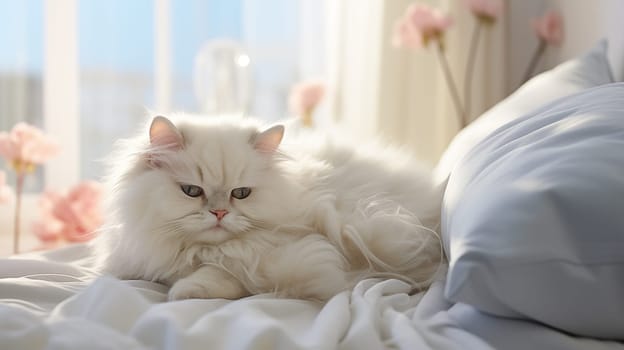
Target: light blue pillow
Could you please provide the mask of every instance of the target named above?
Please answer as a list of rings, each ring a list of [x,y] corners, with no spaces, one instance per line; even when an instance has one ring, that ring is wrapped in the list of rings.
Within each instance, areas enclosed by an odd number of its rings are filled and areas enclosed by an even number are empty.
[[[461,159],[451,173],[443,204],[442,227],[450,264],[445,293],[448,300],[469,304],[485,312],[500,316],[530,319],[577,335],[624,340],[624,83],[616,83],[595,88],[563,98],[504,125],[492,132]]]

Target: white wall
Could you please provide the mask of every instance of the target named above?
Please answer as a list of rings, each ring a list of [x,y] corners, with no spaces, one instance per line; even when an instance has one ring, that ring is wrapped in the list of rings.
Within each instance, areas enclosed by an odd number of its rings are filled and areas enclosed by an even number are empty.
[[[611,63],[613,67],[616,80],[623,80],[622,69],[624,59],[624,0],[548,0],[551,6],[560,10],[566,22],[566,39],[562,47],[548,57],[551,63],[571,58],[593,46],[596,41],[606,36],[609,40],[609,54]]]
[[[609,53],[616,80],[624,80],[624,1],[620,0],[533,0],[525,1],[509,0],[507,4],[508,26],[507,30],[509,59],[507,88],[509,92],[517,87],[527,66],[531,56],[537,45],[537,40],[530,25],[531,19],[541,15],[550,8],[558,10],[563,15],[565,35],[562,46],[558,48],[549,47],[537,70],[542,71],[550,68],[561,62],[576,56],[589,49],[602,37],[606,37],[610,39]]]
[[[624,81],[624,1],[620,0],[607,0],[603,9],[603,13],[607,14],[608,18],[605,24],[608,38],[610,43],[609,54],[609,58],[616,81]]]

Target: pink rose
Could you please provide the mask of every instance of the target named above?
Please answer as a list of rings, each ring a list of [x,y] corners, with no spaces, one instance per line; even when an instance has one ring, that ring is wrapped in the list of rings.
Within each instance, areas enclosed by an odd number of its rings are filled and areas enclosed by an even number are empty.
[[[289,106],[292,112],[297,115],[300,116],[311,113],[312,111],[318,104],[325,94],[325,84],[319,81],[310,81],[297,84],[292,89],[289,96]]]
[[[445,31],[452,25],[452,18],[439,10],[423,4],[411,4],[405,11],[401,18],[395,23],[393,39],[393,45],[400,47],[404,47],[417,48],[426,47],[431,40],[439,40]]]
[[[6,185],[6,176],[5,172],[1,171],[0,172],[0,203],[5,203],[9,201],[13,198],[13,194],[10,187]]]
[[[0,132],[0,155],[7,159],[14,166],[18,172],[22,171],[37,164],[43,163],[59,152],[59,148],[58,144],[47,137],[41,130],[26,123],[18,123],[13,128],[10,133],[4,132]]]
[[[532,26],[539,39],[550,45],[558,46],[562,43],[564,34],[563,20],[560,14],[554,11],[550,11],[541,17],[533,20]]]
[[[502,0],[463,0],[471,12],[478,18],[488,22],[493,22],[502,14],[503,4]]]
[[[50,191],[46,192],[40,200],[41,220],[33,225],[33,230],[40,240],[47,242],[65,241],[72,242],[81,242],[90,240],[94,235],[94,231],[100,227],[103,221],[101,201],[103,189],[99,183],[91,181],[84,181],[73,188],[66,194]]]

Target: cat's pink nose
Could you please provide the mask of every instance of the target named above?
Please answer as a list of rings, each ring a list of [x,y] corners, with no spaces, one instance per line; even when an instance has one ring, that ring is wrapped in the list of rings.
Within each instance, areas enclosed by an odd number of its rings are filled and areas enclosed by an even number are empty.
[[[221,220],[224,216],[228,214],[228,211],[223,209],[218,209],[216,210],[210,210],[210,213],[214,214],[216,216],[218,220]]]

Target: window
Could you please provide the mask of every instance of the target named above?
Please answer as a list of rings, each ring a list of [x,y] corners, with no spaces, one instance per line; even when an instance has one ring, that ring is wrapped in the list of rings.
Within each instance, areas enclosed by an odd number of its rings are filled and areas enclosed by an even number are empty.
[[[243,113],[274,120],[287,117],[287,97],[290,87],[304,76],[322,74],[322,51],[323,3],[315,0],[108,0],[34,0],[14,1],[0,0],[0,128],[7,131],[20,119],[44,127],[63,144],[63,156],[48,163],[45,174],[41,169],[33,190],[42,190],[44,174],[48,186],[57,188],[71,186],[79,179],[98,179],[105,173],[104,165],[101,161],[111,150],[115,139],[131,135],[144,120],[150,110],[165,113],[180,111],[195,113],[206,112],[206,105],[196,97],[197,70],[194,65],[198,54],[203,48],[228,43],[241,51],[236,87],[243,97]],[[311,60],[311,52],[318,58]],[[60,66],[62,73],[54,72]]]
[[[43,123],[42,79],[43,39],[43,0],[25,0],[23,1],[0,1],[0,130],[10,130],[16,122],[23,121],[41,127]],[[43,167],[38,167],[36,175],[27,177],[25,185],[25,192],[38,191],[42,189],[43,183]],[[13,173],[8,171],[9,183],[14,183]],[[2,161],[0,165],[0,169],[6,169],[6,164]]]
[[[242,9],[242,0],[221,1],[211,0],[184,0],[172,2],[170,11],[171,39],[171,54],[172,96],[171,110],[194,112],[200,112],[202,107],[196,96],[194,89],[194,81],[195,59],[199,51],[210,41],[219,40],[240,42],[242,35],[241,31]]]
[[[211,43],[218,47],[220,43],[240,46],[250,58],[251,73],[242,83],[241,89],[252,91],[246,99],[244,112],[271,120],[287,117],[286,101],[289,88],[298,79],[299,54],[299,2],[290,0],[244,1],[189,0],[172,2],[172,44],[174,88],[173,93],[173,108],[189,111],[202,111],[194,89],[193,78],[196,54]]]
[[[148,109],[154,109],[154,89],[153,85],[154,59],[154,45],[153,24],[154,2],[150,0],[127,1],[121,0],[94,1],[90,0],[80,0],[78,4],[78,32],[80,115],[80,167],[81,177],[96,179],[102,175],[105,166],[101,161],[112,148],[113,143],[117,138],[129,136],[145,118]]]

